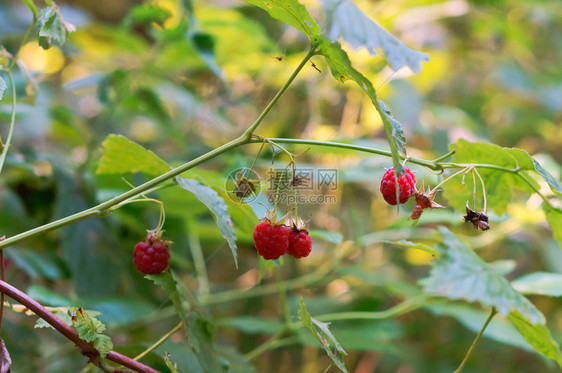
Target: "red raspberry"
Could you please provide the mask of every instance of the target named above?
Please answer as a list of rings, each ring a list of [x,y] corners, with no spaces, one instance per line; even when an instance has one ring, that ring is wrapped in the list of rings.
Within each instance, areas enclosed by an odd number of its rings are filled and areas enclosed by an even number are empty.
[[[405,203],[414,192],[416,181],[415,176],[409,168],[405,167],[405,174],[400,176],[398,180],[400,194],[399,195],[399,203],[401,204]],[[386,202],[392,205],[396,205],[396,196],[395,177],[394,168],[390,168],[385,173],[381,182],[380,190]]]
[[[139,271],[144,274],[157,274],[162,272],[168,265],[169,256],[168,248],[165,244],[156,242],[152,243],[148,242],[140,242],[136,244],[134,252],[134,263]]]
[[[274,225],[267,221],[263,221],[256,225],[253,235],[254,242],[259,254],[266,260],[277,259],[281,256],[286,253],[289,245],[288,236],[291,230],[289,227],[282,225]]]
[[[311,238],[306,230],[291,229],[289,233],[289,246],[287,252],[290,255],[296,258],[306,257],[310,254],[311,250],[312,242]]]

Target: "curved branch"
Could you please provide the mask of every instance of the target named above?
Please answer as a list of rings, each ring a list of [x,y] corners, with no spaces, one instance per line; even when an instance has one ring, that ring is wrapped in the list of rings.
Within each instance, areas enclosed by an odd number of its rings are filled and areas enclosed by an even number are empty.
[[[92,343],[84,341],[79,337],[78,332],[55,315],[38,302],[33,299],[23,292],[4,281],[0,281],[0,291],[25,306],[52,326],[56,330],[79,347],[82,354],[88,357],[92,363],[96,363],[99,353],[94,347]],[[110,351],[105,358],[140,373],[160,373],[152,368],[121,354],[114,351]]]

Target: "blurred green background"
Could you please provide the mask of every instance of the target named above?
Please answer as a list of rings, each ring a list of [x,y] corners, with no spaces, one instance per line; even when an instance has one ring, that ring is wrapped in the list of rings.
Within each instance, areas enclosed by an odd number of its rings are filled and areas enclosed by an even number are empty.
[[[21,72],[15,75],[19,97],[14,144],[9,153],[0,188],[0,233],[10,236],[95,205],[146,181],[146,175],[96,175],[102,140],[110,133],[123,134],[176,166],[239,136],[256,118],[303,57],[309,41],[295,30],[269,17],[264,11],[237,1],[195,1],[190,16],[181,0],[132,1],[60,1],[62,15],[77,28],[64,46],[43,51],[32,37],[19,54],[38,87],[34,98]],[[379,95],[404,127],[410,155],[431,160],[448,151],[448,146],[461,138],[520,148],[535,156],[559,181],[562,170],[562,2],[554,0],[534,1],[354,1],[364,12],[411,47],[431,55],[417,76],[404,67],[394,74],[381,54],[374,56],[344,44],[355,67],[371,79]],[[290,289],[289,299],[296,322],[299,296],[303,296],[311,314],[383,310],[422,292],[417,282],[428,275],[431,256],[424,251],[381,243],[404,239],[431,244],[436,240],[436,225],[446,225],[488,262],[504,260],[508,280],[536,271],[562,273],[562,252],[546,224],[540,197],[515,194],[502,217],[491,213],[492,230],[483,234],[462,222],[463,206],[428,212],[414,228],[408,220],[412,201],[397,213],[379,196],[379,181],[392,159],[327,148],[314,148],[297,159],[300,167],[338,169],[337,203],[298,206],[303,220],[311,219],[314,244],[311,256],[301,260],[286,259],[280,270]],[[79,306],[100,311],[118,352],[135,357],[178,323],[167,295],[136,271],[132,262],[132,249],[158,222],[158,205],[131,204],[105,218],[81,222],[7,248],[7,281],[48,306]],[[216,341],[232,372],[323,372],[331,362],[307,334],[282,340],[285,344],[246,363],[242,357],[278,330],[282,321],[278,294],[274,291],[260,297],[241,290],[276,282],[270,271],[263,273],[250,236],[264,210],[257,202],[245,207],[228,204],[238,239],[238,270],[210,212],[190,194],[176,187],[155,194],[166,206],[166,238],[173,241],[171,265],[187,287],[200,297],[216,327]],[[344,360],[350,372],[450,372],[455,370],[487,316],[478,304],[448,302],[386,320],[333,322],[330,329],[349,354]],[[382,121],[364,94],[352,84],[336,83],[321,57],[312,57],[320,73],[308,64],[256,133],[263,136],[352,142],[387,149]],[[88,365],[74,346],[51,330],[34,328],[35,318],[5,310],[2,333],[13,360],[13,372],[78,372]],[[497,316],[490,329],[495,333],[481,341],[464,372],[554,372],[559,368],[537,354]],[[256,144],[242,147],[188,173],[220,191],[227,175],[237,168],[250,166],[260,147]],[[19,0],[0,3],[0,45],[15,53],[31,20],[31,14]],[[199,369],[180,332],[142,360],[165,372],[162,356],[168,351],[183,373]],[[560,298],[533,296],[529,298],[545,315],[554,339],[562,343],[562,303]],[[418,180],[435,185],[440,176],[411,164]],[[6,97],[0,103],[2,136],[7,130],[11,107]],[[262,176],[271,165],[271,151],[267,148],[256,164]],[[192,248],[201,245],[207,273],[193,263]],[[319,1],[304,1],[317,20],[322,20]],[[278,153],[276,167],[288,160]],[[289,147],[299,154],[306,146]],[[440,195],[436,201],[448,205]]]

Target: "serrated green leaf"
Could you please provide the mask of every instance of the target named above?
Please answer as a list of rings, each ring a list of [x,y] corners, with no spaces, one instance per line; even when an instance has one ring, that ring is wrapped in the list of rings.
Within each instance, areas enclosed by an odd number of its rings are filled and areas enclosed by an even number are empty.
[[[38,15],[38,11],[36,6],[33,1],[34,0],[23,0],[24,3],[32,13],[34,19],[37,19]]]
[[[5,81],[1,76],[0,78],[0,100],[2,99],[4,91],[7,89],[7,85]]]
[[[436,294],[453,299],[464,299],[470,302],[477,301],[488,307],[496,307],[499,313],[506,317],[514,310],[519,311],[535,324],[545,324],[545,316],[527,299],[513,288],[505,278],[497,273],[495,269],[482,260],[479,256],[462,243],[446,228],[441,227],[440,232],[443,238],[445,247],[437,246],[437,249],[442,255],[432,261],[433,268],[424,284],[424,292]]]
[[[536,170],[543,178],[546,181],[553,192],[559,195],[562,195],[562,186],[559,181],[554,178],[554,176],[541,166],[540,163],[533,158],[533,163]]]
[[[394,71],[397,71],[404,66],[408,66],[415,73],[421,72],[421,61],[429,61],[429,55],[419,52],[407,46],[380,26],[366,15],[350,0],[323,0],[323,7],[327,13],[328,27],[327,34],[331,40],[336,41],[341,37],[349,43],[355,48],[365,47],[371,55],[376,55],[382,49],[386,59]]]
[[[392,137],[397,146],[398,150],[405,155],[407,154],[405,146],[406,142],[406,139],[404,135],[402,124],[393,117],[390,111],[386,106],[382,100],[377,100],[387,120],[392,126]]]
[[[472,143],[460,138],[456,143],[449,147],[457,152],[453,155],[452,162],[467,164],[488,164],[510,169],[520,168],[521,172],[536,171],[532,158],[524,150],[513,148],[503,148],[498,145],[478,142]],[[512,198],[511,188],[514,187],[530,193],[535,191],[524,181],[515,174],[508,172],[486,168],[477,168],[485,184],[488,208],[495,211],[498,215],[504,214]],[[473,187],[473,179],[470,173],[465,176],[465,186],[462,185],[462,176],[458,176],[448,181],[443,187],[443,194],[449,205],[458,210],[464,211],[466,202],[472,199]],[[476,176],[477,208],[482,197],[481,183]],[[538,189],[538,184],[532,179],[527,179]]]
[[[270,16],[292,26],[312,39],[312,37],[320,33],[320,28],[316,21],[311,16],[306,7],[298,2],[298,0],[243,0],[248,3],[260,7],[270,14]]]
[[[39,16],[39,43],[42,48],[49,49],[52,45],[54,43],[60,46],[64,45],[68,33],[75,31],[75,27],[71,24],[65,21],[60,14],[58,6],[53,1],[52,4],[44,9]]]
[[[238,266],[237,255],[236,234],[233,227],[233,223],[230,217],[227,205],[222,197],[221,198],[215,190],[202,184],[196,180],[182,178],[179,175],[176,179],[182,188],[191,192],[212,212],[216,219],[220,231],[222,235],[227,241],[233,255],[236,267]]]
[[[74,329],[78,332],[80,338],[88,342],[93,342],[94,347],[96,348],[102,357],[105,357],[109,351],[114,347],[110,337],[102,334],[106,328],[104,324],[94,317],[94,313],[80,308],[73,312],[72,325]]]
[[[375,90],[371,82],[358,71],[354,69],[346,53],[338,42],[332,42],[328,39],[322,39],[320,45],[320,53],[324,56],[333,76],[338,80],[343,82],[347,79],[353,80],[366,92],[382,119],[392,155],[393,165],[394,169],[399,171],[395,173],[396,178],[404,174],[404,169],[400,162],[400,157],[398,152],[399,146],[395,137],[400,137],[401,144],[400,147],[403,147],[403,132],[395,132],[394,126],[390,119],[390,111],[383,105],[381,106],[382,101],[378,102]],[[397,187],[397,194],[399,192]]]
[[[562,297],[562,274],[557,273],[539,272],[536,272],[524,275],[512,281],[511,284],[515,289],[524,294],[533,294],[557,297]]]
[[[560,248],[562,248],[562,209],[554,207],[551,207],[545,203],[543,204],[543,208],[545,212],[546,218],[552,230],[554,238],[559,242]]]
[[[313,336],[319,341],[327,354],[340,370],[347,373],[347,370],[340,354],[347,355],[346,353],[330,331],[328,327],[329,323],[323,323],[312,318],[306,308],[303,298],[301,296],[300,300],[298,314],[303,325],[312,332]],[[319,331],[315,328],[317,327],[321,330]],[[334,347],[336,351],[333,351]]]
[[[159,175],[171,170],[169,165],[159,157],[151,151],[146,149],[132,141],[121,135],[109,134],[102,143],[103,149],[101,149],[102,156],[99,162],[96,172],[98,174],[123,174],[139,172],[143,172],[149,175]]]
[[[70,314],[69,315],[69,310],[74,308],[61,307],[50,311],[53,313],[60,319],[67,324],[70,325],[72,324],[72,320]],[[53,326],[48,323],[44,319],[40,318],[35,322],[34,328],[50,328],[54,329]]]
[[[165,356],[165,358],[164,358],[166,366],[170,371],[170,373],[179,373],[179,371],[176,363],[173,363],[170,358],[170,356],[166,351]]]
[[[552,338],[550,332],[546,326],[539,324],[535,325],[520,313],[514,310],[509,314],[508,319],[517,329],[534,349],[546,357],[555,360],[562,368],[562,357],[560,349],[557,343]]]

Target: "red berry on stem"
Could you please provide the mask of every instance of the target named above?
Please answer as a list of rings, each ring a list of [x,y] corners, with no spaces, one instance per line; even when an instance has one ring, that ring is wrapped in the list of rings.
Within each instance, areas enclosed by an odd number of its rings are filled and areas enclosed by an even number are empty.
[[[406,202],[415,191],[416,178],[409,168],[405,167],[405,174],[399,177],[398,182],[400,194],[399,195],[399,203],[402,204]],[[392,205],[396,205],[396,192],[394,168],[389,168],[384,175],[381,182],[380,190],[386,202]]]
[[[153,242],[140,242],[135,246],[134,255],[134,264],[141,273],[146,274],[157,274],[162,272],[168,265],[169,256],[168,247],[163,243]]]
[[[257,224],[253,235],[254,243],[259,255],[261,255],[265,260],[277,259],[281,256],[286,253],[289,245],[288,236],[291,230],[289,227],[282,225],[275,225],[267,220]]]
[[[296,258],[306,257],[310,254],[311,250],[312,242],[311,238],[306,230],[291,229],[289,233],[289,246],[287,252],[290,255]]]

